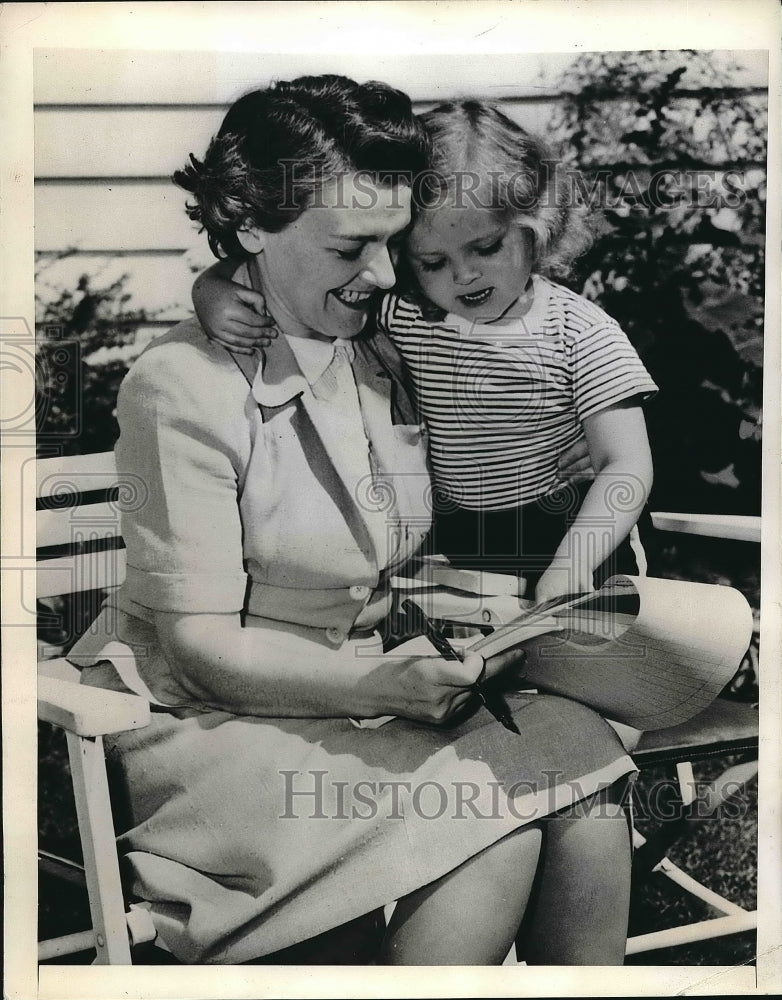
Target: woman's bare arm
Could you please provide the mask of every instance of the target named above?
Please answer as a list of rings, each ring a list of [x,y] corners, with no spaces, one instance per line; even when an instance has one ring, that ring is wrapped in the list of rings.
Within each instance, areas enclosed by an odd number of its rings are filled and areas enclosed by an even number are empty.
[[[238,714],[281,717],[368,717],[390,714],[430,723],[444,722],[472,697],[470,686],[481,672],[484,660],[477,654],[467,653],[463,661],[447,661],[437,656],[403,657],[381,653],[379,643],[377,655],[349,644],[335,650],[274,629],[242,627],[238,614],[190,614],[157,612],[156,625],[166,658],[179,682],[197,701]],[[510,653],[491,660],[492,675],[512,664],[519,654]]]

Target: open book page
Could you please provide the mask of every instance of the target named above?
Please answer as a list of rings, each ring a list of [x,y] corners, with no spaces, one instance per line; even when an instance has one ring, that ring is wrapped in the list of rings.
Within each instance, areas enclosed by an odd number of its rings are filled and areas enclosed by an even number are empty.
[[[614,577],[586,603],[568,602],[561,609],[549,608],[543,620],[528,611],[471,647],[488,657],[520,643],[528,653],[523,678],[544,690],[584,702],[610,718],[647,731],[681,724],[706,708],[733,676],[750,641],[752,628],[751,609],[742,594],[730,587],[647,577]],[[553,617],[556,630],[540,629]],[[600,605],[608,591],[614,595],[603,609]]]
[[[458,624],[491,625],[493,633],[451,640],[456,649],[470,647],[488,659],[515,646],[523,646],[527,656],[522,679],[531,686],[583,702],[609,718],[641,730],[667,728],[685,722],[707,707],[734,675],[749,644],[752,631],[752,612],[744,596],[733,588],[678,580],[617,576],[593,594],[571,595],[551,605],[535,606],[516,597],[463,594],[450,587],[422,586],[409,595],[429,616]],[[395,647],[394,655],[433,655],[432,645],[422,636]],[[374,720],[350,720],[363,727],[378,727],[393,718],[386,716]]]
[[[526,590],[526,580],[513,574],[503,574],[480,570],[472,570],[453,567],[444,555],[433,556],[420,556],[413,559],[406,570],[407,576],[394,578],[394,588],[410,590],[435,587],[452,588],[462,592],[489,596],[522,597]]]

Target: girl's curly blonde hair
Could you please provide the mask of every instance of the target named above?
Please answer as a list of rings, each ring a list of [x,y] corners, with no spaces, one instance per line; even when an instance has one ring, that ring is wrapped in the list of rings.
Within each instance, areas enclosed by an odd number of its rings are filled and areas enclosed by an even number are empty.
[[[430,169],[419,178],[414,195],[414,202],[418,211],[436,208],[456,198],[461,203],[505,211],[520,225],[530,229],[534,235],[533,271],[554,278],[567,277],[575,259],[589,247],[593,239],[588,220],[588,211],[574,196],[577,189],[574,170],[564,165],[543,140],[524,129],[492,104],[478,99],[443,103],[419,116],[431,142]]]

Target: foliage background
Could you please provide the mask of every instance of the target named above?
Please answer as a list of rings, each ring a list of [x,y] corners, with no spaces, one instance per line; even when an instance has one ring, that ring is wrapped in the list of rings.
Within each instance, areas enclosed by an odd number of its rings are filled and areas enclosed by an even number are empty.
[[[585,173],[604,208],[595,244],[580,262],[577,285],[618,320],[638,349],[662,391],[647,411],[655,457],[655,492],[651,503],[658,509],[759,514],[764,290],[766,99],[763,93],[745,93],[732,86],[730,69],[717,70],[706,52],[587,54],[576,61],[560,82],[569,95],[553,128],[569,142],[569,156]]]
[[[709,53],[686,51],[601,53],[579,56],[555,83],[561,95],[550,133],[561,141],[563,164],[578,166],[588,181],[584,193],[596,210],[594,244],[579,262],[571,285],[601,305],[622,324],[662,389],[648,413],[657,466],[653,506],[668,509],[759,514],[760,476],[764,240],[766,185],[766,93],[733,86],[732,66],[716,69]],[[45,290],[48,259],[40,258],[37,279],[37,329],[42,362],[40,438],[63,440],[71,454],[111,449],[117,432],[112,416],[118,382],[141,346],[134,341],[139,327],[155,317],[130,305],[123,278],[103,285],[99,275],[83,275],[76,289]],[[51,364],[51,355],[64,338],[79,344],[82,400],[87,407],[76,434],[70,387],[57,380],[63,364]]]

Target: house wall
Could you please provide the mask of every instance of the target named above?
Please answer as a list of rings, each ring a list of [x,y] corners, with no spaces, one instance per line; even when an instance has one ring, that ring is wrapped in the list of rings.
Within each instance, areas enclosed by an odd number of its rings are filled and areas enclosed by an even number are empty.
[[[309,73],[338,72],[360,79],[379,78],[409,92],[418,110],[453,96],[478,96],[502,102],[507,113],[526,127],[545,132],[560,99],[556,79],[573,60],[573,54],[480,55],[469,59],[447,55],[370,57],[346,56],[58,49],[35,52],[35,249],[39,256],[37,294],[44,300],[62,288],[74,289],[83,273],[102,285],[126,273],[130,307],[142,308],[164,325],[189,313],[192,275],[212,260],[204,236],[198,234],[184,211],[186,195],[170,181],[171,172],[185,163],[190,152],[201,155],[228,107],[243,92],[278,79]],[[766,76],[762,58],[742,58],[747,68],[736,83],[749,88],[762,85]],[[56,260],[59,253],[75,250],[66,260]],[[727,61],[727,54],[715,56],[716,61]]]

